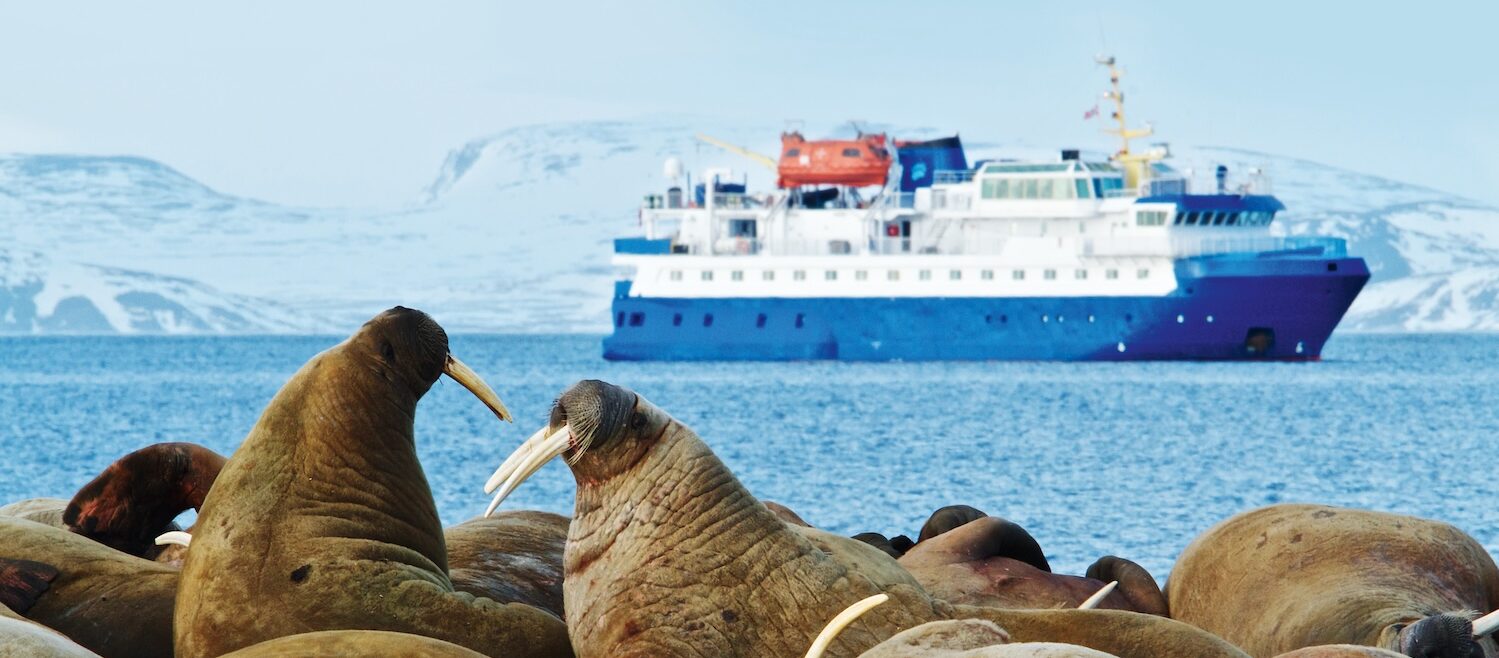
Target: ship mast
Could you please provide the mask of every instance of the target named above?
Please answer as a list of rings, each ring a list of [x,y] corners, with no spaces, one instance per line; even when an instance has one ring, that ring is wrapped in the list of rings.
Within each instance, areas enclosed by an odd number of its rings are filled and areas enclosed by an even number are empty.
[[[1164,148],[1151,149],[1140,153],[1131,152],[1130,141],[1136,138],[1143,138],[1153,135],[1153,127],[1147,123],[1143,128],[1132,129],[1128,127],[1125,114],[1124,97],[1120,83],[1122,72],[1116,65],[1116,59],[1112,56],[1100,55],[1095,58],[1096,63],[1109,67],[1111,88],[1103,96],[1115,105],[1111,115],[1118,127],[1103,130],[1104,132],[1118,136],[1121,142],[1120,149],[1110,158],[1122,165],[1125,173],[1125,186],[1131,190],[1137,190],[1141,184],[1149,180],[1151,172],[1150,163],[1163,159],[1167,154]]]

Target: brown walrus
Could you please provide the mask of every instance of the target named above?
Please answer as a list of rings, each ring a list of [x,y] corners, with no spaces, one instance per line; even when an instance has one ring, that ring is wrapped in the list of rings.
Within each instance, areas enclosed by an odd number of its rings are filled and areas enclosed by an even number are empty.
[[[1112,655],[1076,645],[1053,643],[1011,643],[1008,633],[991,622],[980,620],[967,619],[931,622],[899,633],[862,654],[859,658],[1108,658]]]
[[[98,654],[91,652],[59,633],[40,624],[23,617],[4,605],[0,605],[0,658],[98,658]],[[0,582],[5,576],[0,573]],[[0,572],[5,568],[0,565]]]
[[[23,519],[55,527],[66,528],[61,519],[69,501],[56,498],[32,498],[18,501],[0,507],[0,516]]]
[[[1350,645],[1322,645],[1300,649],[1279,655],[1274,658],[1405,658],[1406,655],[1375,647]]]
[[[0,559],[41,564],[53,575],[48,586],[28,609],[18,610],[28,618],[57,631],[90,650],[107,657],[171,656],[173,603],[178,582],[178,570],[154,562],[131,556],[65,530],[17,518],[0,517]]]
[[[65,509],[63,522],[72,531],[126,553],[152,559],[161,551],[152,541],[164,532],[177,529],[172,520],[188,509],[198,510],[226,460],[223,456],[203,446],[179,442],[154,444],[128,454],[113,463],[76,493]]]
[[[1170,573],[1166,590],[1172,616],[1220,635],[1256,656],[1270,656],[1313,645],[1348,644],[1375,646],[1415,656],[1476,658],[1484,655],[1465,610],[1492,611],[1499,602],[1499,570],[1484,548],[1463,532],[1447,524],[1405,516],[1316,505],[1287,505],[1268,507],[1237,515],[1211,528],[1187,547]]]
[[[444,530],[450,579],[455,590],[491,599],[498,602],[518,602],[546,610],[559,617],[563,617],[563,552],[568,530],[569,518],[560,515],[537,511],[506,511],[487,518],[476,518]]]
[[[227,654],[222,658],[480,658],[482,654],[457,645],[427,637],[398,632],[363,630],[343,630],[339,631],[321,631],[288,636],[264,642]]]
[[[182,658],[216,656],[278,637],[320,630],[385,630],[434,637],[494,656],[570,656],[566,627],[555,615],[521,603],[502,604],[454,591],[448,575],[443,531],[414,447],[413,424],[418,401],[442,374],[448,373],[504,418],[509,416],[488,386],[450,354],[445,331],[422,312],[398,307],[377,315],[348,339],[307,362],[278,393],[220,473],[201,510],[183,568],[175,625],[176,655]]]
[[[575,650],[583,657],[782,656],[802,654],[834,613],[873,594],[884,593],[892,600],[853,624],[833,641],[828,655],[853,657],[901,630],[940,619],[976,617],[996,622],[1019,641],[1054,641],[1090,646],[1128,658],[1171,655],[1244,656],[1221,640],[1178,622],[1129,612],[1094,610],[1021,611],[955,606],[931,597],[884,553],[842,537],[826,552],[755,499],[693,432],[633,392],[601,382],[585,380],[564,393],[553,407],[549,426],[520,447],[491,478],[489,488],[498,488],[495,505],[551,458],[566,454],[577,483],[576,505],[565,554],[564,606]],[[889,569],[859,570],[839,556],[841,551],[887,565]]]
[[[923,529],[923,539],[898,560],[901,566],[910,571],[929,593],[950,602],[1006,608],[1077,608],[1113,580],[1120,585],[1098,602],[1098,607],[1167,616],[1166,601],[1153,577],[1141,567],[1131,561],[1111,556],[1103,557],[1090,567],[1085,577],[1053,573],[1038,542],[1020,526],[1004,519],[979,513],[975,520],[933,536]]]

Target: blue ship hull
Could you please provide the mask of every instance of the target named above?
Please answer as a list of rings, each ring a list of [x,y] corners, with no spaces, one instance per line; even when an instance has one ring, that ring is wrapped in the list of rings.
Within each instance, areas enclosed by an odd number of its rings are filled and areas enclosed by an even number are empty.
[[[1265,359],[1313,360],[1370,276],[1362,258],[1330,258],[1281,253],[1184,259],[1176,264],[1177,290],[1159,297],[911,298],[649,298],[628,296],[629,282],[620,282],[613,305],[615,330],[603,343],[606,360],[840,360],[851,361],[1000,360],[1193,360]]]

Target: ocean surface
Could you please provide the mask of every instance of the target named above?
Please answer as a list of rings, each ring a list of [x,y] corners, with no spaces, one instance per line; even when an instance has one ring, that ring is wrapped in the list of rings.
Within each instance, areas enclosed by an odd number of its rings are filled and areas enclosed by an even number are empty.
[[[492,383],[519,420],[503,425],[460,386],[444,378],[421,402],[416,421],[417,447],[445,523],[456,523],[483,512],[483,482],[518,443],[544,423],[553,398],[579,378],[596,378],[631,387],[697,430],[756,496],[788,505],[814,525],[845,534],[867,531],[915,536],[926,516],[939,506],[962,502],[1022,524],[1038,539],[1058,572],[1080,573],[1099,556],[1112,553],[1138,561],[1162,580],[1179,552],[1201,531],[1237,512],[1277,502],[1315,502],[1386,510],[1444,520],[1469,532],[1494,552],[1499,549],[1499,479],[1493,476],[1499,423],[1499,335],[1337,335],[1319,363],[608,363],[600,358],[599,336],[454,336],[452,351]],[[281,384],[307,359],[341,339],[332,337],[19,337],[0,340],[0,503],[41,495],[66,498],[113,460],[151,442],[190,441],[231,453]],[[505,502],[505,508],[571,512],[574,483],[565,465],[554,461]]]

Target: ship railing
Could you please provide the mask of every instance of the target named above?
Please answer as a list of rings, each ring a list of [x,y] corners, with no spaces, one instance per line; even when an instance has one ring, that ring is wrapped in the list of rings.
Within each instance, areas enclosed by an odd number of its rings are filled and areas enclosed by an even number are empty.
[[[956,184],[970,182],[974,176],[974,170],[939,170],[933,173],[933,182],[936,184]]]
[[[1176,237],[1168,239],[1152,238],[1116,238],[1083,240],[1081,247],[1082,254],[1090,256],[1165,256],[1180,258],[1236,254],[1248,255],[1291,252],[1323,257],[1343,257],[1347,255],[1346,241],[1340,238],[1318,237],[1266,237],[1210,238]]]

